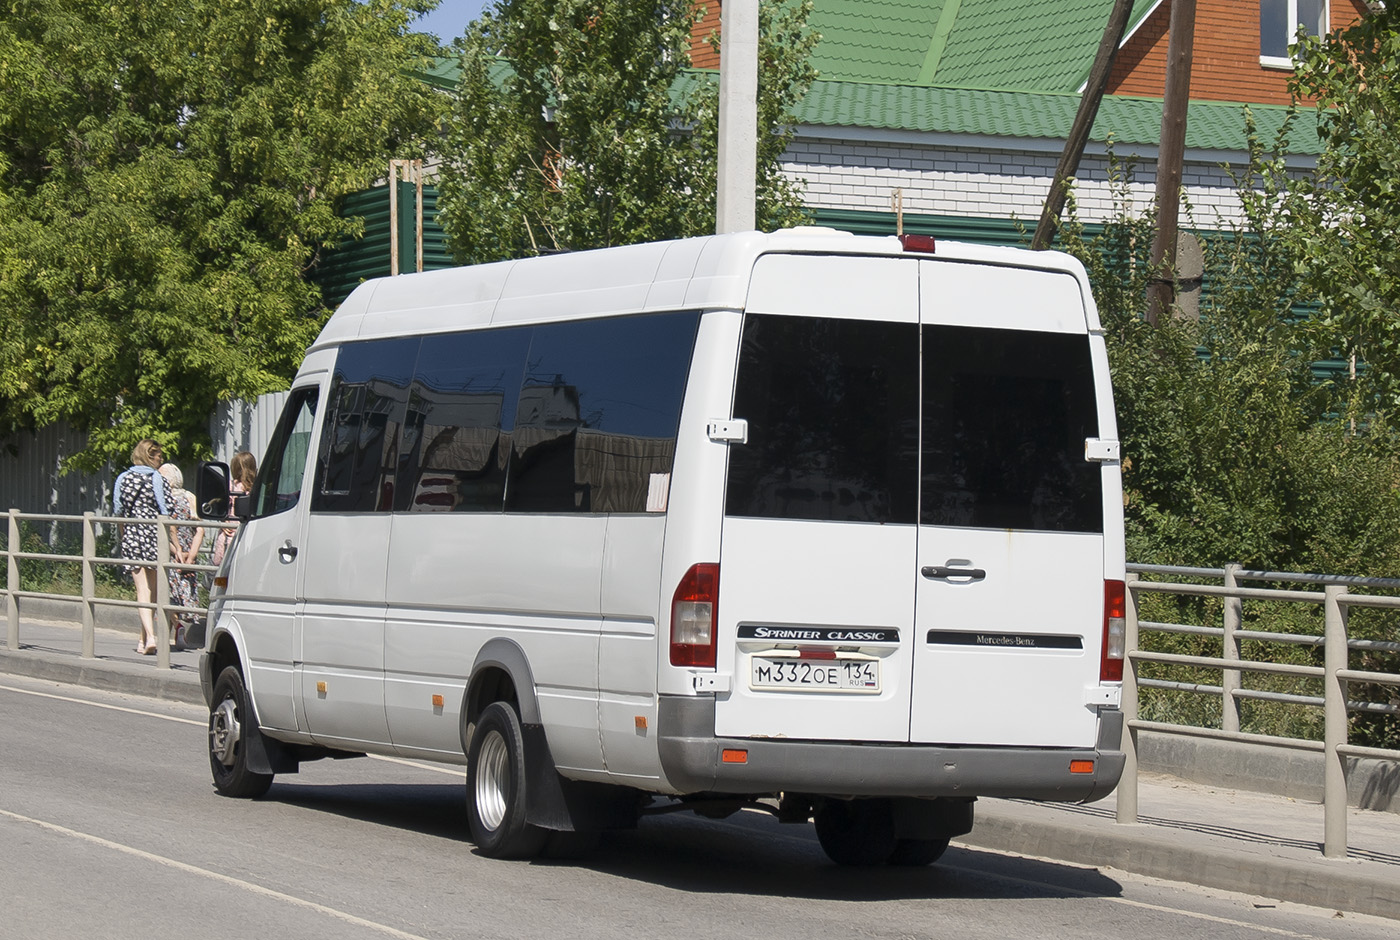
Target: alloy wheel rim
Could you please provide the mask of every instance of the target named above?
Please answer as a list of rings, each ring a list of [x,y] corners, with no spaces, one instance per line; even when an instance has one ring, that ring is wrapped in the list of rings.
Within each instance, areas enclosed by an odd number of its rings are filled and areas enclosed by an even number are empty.
[[[488,829],[493,831],[499,828],[505,818],[507,810],[507,792],[510,780],[508,752],[503,736],[499,732],[492,730],[487,733],[478,752],[475,786],[475,801],[477,813],[482,824]]]
[[[225,698],[211,714],[210,723],[210,744],[211,752],[220,763],[227,767],[232,767],[235,761],[237,745],[241,735],[241,724],[239,720],[236,706],[231,698]]]

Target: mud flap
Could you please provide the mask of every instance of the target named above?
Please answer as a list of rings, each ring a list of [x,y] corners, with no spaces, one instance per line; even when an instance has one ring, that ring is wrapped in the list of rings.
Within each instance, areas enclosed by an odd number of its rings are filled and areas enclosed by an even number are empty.
[[[638,799],[636,791],[622,786],[568,780],[557,773],[542,724],[522,724],[528,801],[527,822],[542,828],[561,831],[596,831],[604,829],[628,829],[636,827],[638,815]]]

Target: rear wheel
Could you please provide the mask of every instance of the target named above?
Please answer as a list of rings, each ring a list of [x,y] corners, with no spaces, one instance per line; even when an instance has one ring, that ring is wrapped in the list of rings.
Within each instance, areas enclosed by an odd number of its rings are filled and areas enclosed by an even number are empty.
[[[222,671],[215,683],[209,722],[209,742],[211,770],[216,790],[224,796],[250,798],[264,795],[274,781],[271,773],[255,773],[249,769],[247,761],[247,746],[252,737],[259,734],[241,675],[237,667],[229,666]]]
[[[538,855],[549,832],[526,821],[527,801],[523,735],[517,713],[508,703],[496,702],[488,706],[477,720],[468,752],[467,800],[469,822],[472,838],[483,855],[495,858],[527,858]]]
[[[841,865],[863,867],[878,865],[887,861],[897,847],[892,806],[889,800],[875,799],[842,800],[828,799],[815,811],[814,822],[817,836],[823,849],[831,860]]]

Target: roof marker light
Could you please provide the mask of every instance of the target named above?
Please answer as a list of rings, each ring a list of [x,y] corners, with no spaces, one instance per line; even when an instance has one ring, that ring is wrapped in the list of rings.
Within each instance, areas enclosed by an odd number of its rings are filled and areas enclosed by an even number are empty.
[[[930,235],[910,234],[906,233],[898,236],[904,250],[910,252],[935,253],[935,238]]]

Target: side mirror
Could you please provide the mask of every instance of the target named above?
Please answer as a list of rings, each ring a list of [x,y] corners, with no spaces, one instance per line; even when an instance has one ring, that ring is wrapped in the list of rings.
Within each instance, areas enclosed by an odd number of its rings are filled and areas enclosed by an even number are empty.
[[[230,485],[231,475],[228,465],[220,461],[199,462],[196,491],[199,515],[207,519],[223,519],[229,515],[230,503]]]

